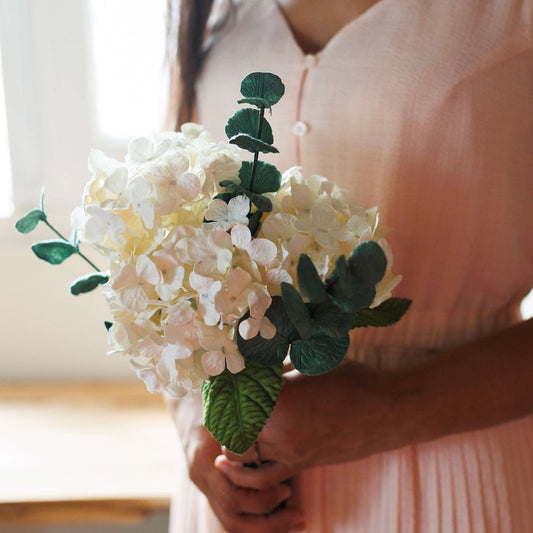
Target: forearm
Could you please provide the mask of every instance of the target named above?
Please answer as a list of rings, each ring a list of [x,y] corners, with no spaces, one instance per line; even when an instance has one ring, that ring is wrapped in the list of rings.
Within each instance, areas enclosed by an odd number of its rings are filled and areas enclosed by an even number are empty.
[[[423,364],[396,373],[392,378],[393,384],[392,388],[394,401],[393,411],[405,443],[422,442],[452,434],[480,429],[504,423],[533,413],[533,319],[525,322],[484,339],[464,345],[448,351]]]

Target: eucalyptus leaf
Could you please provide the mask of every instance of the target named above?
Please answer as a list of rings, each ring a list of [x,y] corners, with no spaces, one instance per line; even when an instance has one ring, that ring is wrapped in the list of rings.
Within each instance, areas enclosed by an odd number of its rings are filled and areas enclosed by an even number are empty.
[[[242,104],[248,104],[253,105],[261,109],[262,108],[266,108],[270,109],[270,104],[268,100],[261,98],[244,98],[239,100],[238,99],[237,103]]]
[[[55,239],[56,240],[42,241],[35,244],[31,247],[36,256],[45,261],[54,265],[62,263],[62,262],[73,254],[77,253],[77,248],[70,243],[63,240]]]
[[[260,194],[268,192],[275,192],[279,190],[281,183],[282,176],[278,169],[274,165],[258,160],[256,163],[255,174],[252,187],[252,177],[253,163],[248,161],[242,163],[239,173],[239,177],[242,186],[256,193]]]
[[[393,297],[386,300],[378,306],[374,308],[365,308],[358,311],[354,317],[353,327],[385,327],[390,326],[398,322],[410,308],[412,301],[406,298],[397,298]]]
[[[109,332],[109,331],[113,325],[113,323],[108,321],[104,321],[104,325],[107,331]]]
[[[44,212],[40,209],[33,209],[27,213],[15,223],[15,227],[18,232],[25,234],[29,233],[34,230],[40,221],[46,220],[46,216]]]
[[[261,216],[263,215],[263,211],[258,210],[248,214],[249,224],[248,222],[248,227],[250,231],[252,236],[255,236],[259,227]]]
[[[322,374],[331,370],[341,363],[346,355],[350,341],[349,335],[338,338],[332,338],[328,336],[314,336],[309,339],[304,339],[296,340],[291,344],[290,356],[291,362],[298,371],[304,374],[311,376]]]
[[[281,286],[282,300],[286,311],[289,318],[297,330],[300,336],[304,339],[310,338],[313,332],[313,322],[310,315],[309,310],[302,298],[294,286],[282,281]]]
[[[242,454],[252,446],[268,419],[276,403],[282,384],[282,365],[268,366],[263,366],[248,362],[245,369],[235,375],[226,370],[219,375],[212,377],[202,384],[202,392],[204,411],[204,425],[219,443],[235,453]]]
[[[258,110],[249,108],[238,110],[228,121],[225,128],[226,135],[230,138],[242,133],[258,138],[264,142],[271,145],[273,142],[273,136],[271,127],[267,120],[263,118],[262,123],[260,136],[258,137],[260,118],[260,114]]]
[[[322,281],[312,261],[309,256],[305,254],[301,254],[297,266],[297,275],[299,287],[304,295],[313,303],[321,303],[326,302],[329,300],[325,285]]]
[[[274,365],[283,362],[288,352],[292,340],[298,336],[296,331],[285,310],[281,297],[277,296],[272,298],[272,302],[265,315],[272,323],[276,328],[276,335],[271,339],[265,339],[259,334],[248,340],[243,339],[237,330],[237,343],[239,351],[246,360],[264,365]],[[242,317],[241,321],[249,318],[249,312]]]
[[[229,143],[235,144],[241,148],[253,153],[257,152],[268,153],[279,153],[278,149],[270,144],[266,143],[259,139],[253,136],[243,133],[232,136],[229,140]]]
[[[314,306],[312,314],[315,328],[323,334],[331,337],[340,338],[347,334],[353,327],[354,313],[350,312],[344,312],[336,305],[331,301]]]
[[[273,207],[272,202],[268,197],[250,192],[251,191],[244,191],[243,194],[245,194],[256,207],[259,210],[265,212],[271,212]]]
[[[213,197],[215,198],[213,199],[220,199],[227,203],[229,203],[230,200],[236,196],[237,196],[237,192],[222,192]]]
[[[270,107],[278,102],[285,92],[285,88],[281,79],[275,74],[263,72],[253,72],[245,77],[241,83],[241,93],[245,98],[260,99],[264,100],[268,102],[268,106],[264,107]]]
[[[93,290],[99,286],[106,283],[109,279],[109,275],[101,272],[97,272],[81,277],[77,279],[71,284],[70,289],[71,294],[76,295],[89,292]]]
[[[376,241],[366,241],[357,245],[349,256],[348,261],[352,274],[366,284],[371,285],[377,284],[383,277],[385,273],[387,265],[387,259],[382,249]]]

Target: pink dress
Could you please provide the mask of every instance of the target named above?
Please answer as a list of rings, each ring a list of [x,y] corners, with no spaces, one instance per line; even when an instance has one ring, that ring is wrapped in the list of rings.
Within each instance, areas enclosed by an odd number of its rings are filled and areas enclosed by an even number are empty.
[[[237,107],[240,79],[253,70],[277,72],[287,86],[284,98],[273,109],[272,123],[278,154],[270,158],[282,170],[298,164],[306,174],[321,173],[352,192],[355,200],[366,207],[379,206],[381,221],[392,229],[388,236],[395,256],[394,271],[404,276],[394,295],[413,298],[412,311],[393,328],[355,331],[349,356],[375,366],[392,367],[414,364],[448,347],[462,344],[520,321],[519,303],[533,285],[533,4],[531,0],[382,0],[341,30],[318,55],[303,54],[274,0],[246,0],[208,57],[199,88],[199,119],[216,138],[225,138],[224,124]],[[378,455],[356,462],[313,469],[299,476],[300,499],[310,533],[533,533],[533,416],[489,429],[456,435]],[[222,532],[207,503],[185,474],[179,480],[172,512],[173,532]]]

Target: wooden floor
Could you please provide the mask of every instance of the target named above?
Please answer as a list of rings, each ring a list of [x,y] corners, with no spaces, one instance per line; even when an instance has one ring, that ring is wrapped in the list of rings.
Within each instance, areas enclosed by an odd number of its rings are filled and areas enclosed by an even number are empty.
[[[141,520],[151,513],[167,509],[175,475],[176,457],[180,452],[176,434],[161,395],[150,395],[140,383],[120,383],[18,384],[0,385],[0,523],[105,522],[125,522]]]

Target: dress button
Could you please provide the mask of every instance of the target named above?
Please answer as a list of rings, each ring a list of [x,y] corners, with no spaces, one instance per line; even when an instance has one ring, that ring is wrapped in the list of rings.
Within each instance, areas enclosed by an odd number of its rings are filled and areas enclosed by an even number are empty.
[[[307,124],[302,121],[298,121],[293,124],[292,129],[293,134],[297,136],[303,136],[308,132],[309,128]]]
[[[313,67],[317,64],[318,60],[318,57],[314,54],[306,54],[304,58],[305,68],[309,69]]]

